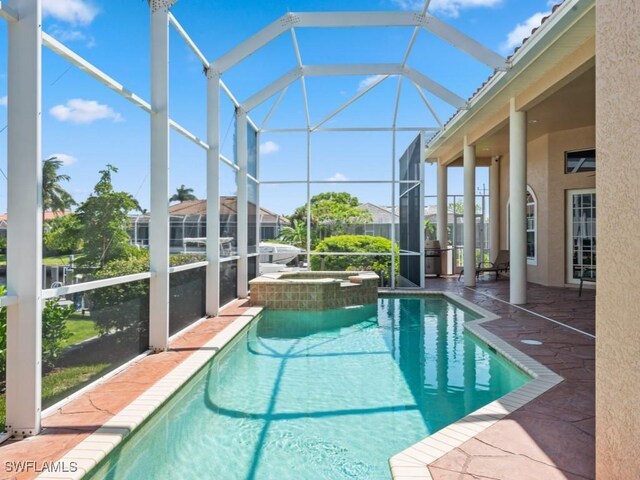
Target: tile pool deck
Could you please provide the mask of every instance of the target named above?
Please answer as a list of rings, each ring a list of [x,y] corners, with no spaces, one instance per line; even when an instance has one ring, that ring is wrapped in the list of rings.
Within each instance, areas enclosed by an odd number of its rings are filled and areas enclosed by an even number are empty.
[[[530,304],[524,306],[530,313],[502,302],[508,299],[508,281],[479,280],[476,289],[468,289],[453,279],[434,279],[428,281],[427,289],[454,293],[502,317],[483,324],[485,328],[563,377],[564,381],[427,466],[435,480],[482,480],[573,479],[594,478],[595,427],[594,386],[595,340],[589,336],[551,321],[556,320],[591,335],[595,330],[595,292],[587,289],[580,298],[576,290],[530,286],[529,291]],[[238,301],[220,317],[207,320],[175,340],[169,352],[147,357],[43,420],[45,433],[28,440],[0,445],[0,478],[35,478],[34,471],[18,475],[6,471],[5,462],[35,460],[40,464],[58,459],[110,419],[161,378],[247,311],[248,305]],[[541,346],[523,345],[521,339],[535,339],[543,342]]]
[[[549,320],[556,320],[593,336],[595,329],[595,290],[585,290],[580,298],[576,290],[528,285],[529,304],[522,306],[533,313],[508,305],[508,280],[495,281],[486,277],[473,289],[463,287],[461,282],[451,279],[432,280],[428,282],[428,290],[440,290],[454,293],[500,316],[500,319],[482,324],[484,328],[498,336],[565,379],[559,384],[429,465],[429,470],[434,480],[523,480],[595,479],[595,339]],[[538,346],[522,344],[522,339],[535,339],[544,343]]]

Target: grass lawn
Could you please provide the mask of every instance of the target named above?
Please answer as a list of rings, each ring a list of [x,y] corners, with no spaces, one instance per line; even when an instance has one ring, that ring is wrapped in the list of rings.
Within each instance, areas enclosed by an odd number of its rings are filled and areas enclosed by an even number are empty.
[[[43,265],[53,266],[62,265],[69,265],[69,255],[61,255],[59,256],[55,256],[45,257],[42,261]],[[6,254],[0,254],[0,266],[6,266]],[[82,255],[76,255],[75,260],[76,262],[84,256]]]
[[[42,378],[42,399],[43,409],[53,404],[77,390],[102,375],[113,364],[107,363],[99,363],[91,365],[85,365],[55,369]],[[0,394],[0,432],[4,430],[6,415],[6,404],[5,394]]]
[[[66,322],[67,331],[72,334],[70,337],[62,342],[62,347],[65,348],[90,338],[97,336],[99,333],[94,321],[87,316],[83,316],[77,312],[72,314]]]
[[[42,402],[44,408],[69,395],[76,390],[103,374],[111,365],[110,363],[100,363],[92,365],[83,365],[56,369],[48,373],[42,380]],[[79,313],[74,313],[66,322],[67,329],[72,335],[62,343],[64,348],[95,336],[99,334],[94,322],[87,316],[83,316]],[[4,431],[4,425],[6,414],[5,396],[3,392],[0,396],[0,432]]]
[[[112,365],[109,363],[98,363],[91,365],[83,365],[56,369],[48,373],[42,380],[42,397],[43,409],[64,398],[101,375]]]

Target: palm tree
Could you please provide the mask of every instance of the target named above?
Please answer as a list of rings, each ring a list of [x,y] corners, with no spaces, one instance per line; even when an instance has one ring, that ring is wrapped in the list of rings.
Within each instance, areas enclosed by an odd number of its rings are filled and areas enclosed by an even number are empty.
[[[294,219],[291,226],[284,227],[281,231],[280,236],[280,240],[291,245],[295,246],[299,248],[306,248],[307,238],[307,227],[305,222],[295,219]]]
[[[68,209],[76,203],[72,196],[60,185],[61,182],[70,180],[70,176],[65,174],[58,174],[58,169],[63,165],[63,161],[54,156],[43,161],[42,193],[43,217],[44,221],[44,213],[48,210],[55,212],[63,212]]]
[[[170,198],[170,202],[176,201],[181,203],[185,201],[192,200],[197,200],[197,197],[193,193],[194,189],[190,188],[186,188],[184,184],[182,184],[181,187],[177,188],[176,193]]]

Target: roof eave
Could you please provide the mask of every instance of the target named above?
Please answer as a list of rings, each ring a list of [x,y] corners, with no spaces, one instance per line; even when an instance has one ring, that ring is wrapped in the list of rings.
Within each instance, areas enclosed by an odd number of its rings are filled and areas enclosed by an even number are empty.
[[[433,137],[426,147],[426,161],[431,162],[438,161],[439,150],[450,136],[458,131],[486,105],[502,91],[528,67],[574,24],[595,6],[595,0],[565,0],[532,34],[515,52],[509,59],[509,68],[505,71],[496,71],[489,79],[473,96],[467,103],[467,108],[459,110],[449,121],[440,132]]]

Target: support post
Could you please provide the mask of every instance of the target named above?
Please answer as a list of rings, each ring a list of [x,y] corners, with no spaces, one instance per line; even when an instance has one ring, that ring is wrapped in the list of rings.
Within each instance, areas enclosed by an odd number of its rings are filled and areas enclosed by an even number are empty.
[[[463,158],[464,170],[464,275],[464,285],[472,287],[476,285],[476,237],[475,192],[476,174],[475,170],[476,164],[476,152],[475,145],[468,145],[467,138],[465,135],[464,142]]]
[[[9,222],[7,238],[8,247],[7,270],[7,295],[18,296],[18,303],[7,306],[7,336],[6,421],[8,432],[18,438],[39,434],[41,426],[41,342],[42,331],[41,304],[42,271],[41,267],[42,251],[42,184],[41,137],[41,0],[11,0],[7,3],[19,16],[19,21],[9,22],[8,75],[8,213]]]
[[[169,327],[169,174],[169,26],[168,8],[174,3],[170,0],[165,2],[155,1],[151,2],[151,104],[152,110],[151,119],[150,204],[151,208],[149,229],[150,237],[150,268],[153,275],[150,280],[150,309],[149,346],[152,351],[165,351],[168,345]]]
[[[526,213],[527,151],[527,117],[526,112],[516,110],[514,97],[510,103],[510,217],[509,221],[510,237],[510,302],[517,305],[527,303]]]
[[[391,242],[391,271],[390,276],[392,289],[396,289],[396,259],[395,255],[396,245],[396,172],[395,164],[396,152],[396,131],[394,126],[392,130],[392,144],[391,167],[391,175],[392,179],[391,192],[392,197],[391,202],[392,207],[391,210],[391,226],[390,230]]]
[[[220,89],[219,82],[221,77],[210,69],[207,73],[207,142],[209,146],[207,153],[207,182],[206,186],[207,196],[207,209],[206,252],[208,263],[206,277],[206,311],[209,316],[217,316],[219,312],[220,270],[220,208],[219,195],[220,189],[219,182],[220,160],[219,130],[220,120],[219,116],[220,108]]]
[[[497,156],[491,159],[489,186],[489,216],[490,230],[489,234],[490,248],[490,261],[495,261],[500,250],[500,157]]]
[[[236,107],[236,156],[239,169],[237,173],[237,249],[239,257],[237,267],[237,294],[238,298],[246,298],[248,295],[248,216],[247,167],[248,158],[247,133],[247,113],[240,107]]]
[[[424,132],[420,132],[420,142],[419,185],[419,198],[420,220],[421,229],[420,230],[420,254],[419,258],[420,266],[420,288],[425,288],[425,258],[425,206],[425,163],[426,141]]]
[[[307,151],[306,187],[306,199],[307,197],[306,206],[306,254],[307,270],[311,270],[311,218],[311,161],[311,130],[307,129],[306,141]]]
[[[448,249],[448,190],[447,186],[448,178],[448,167],[438,162],[437,167],[437,238],[442,249]],[[452,274],[449,268],[450,252],[448,251],[441,254],[442,270],[443,274]]]

